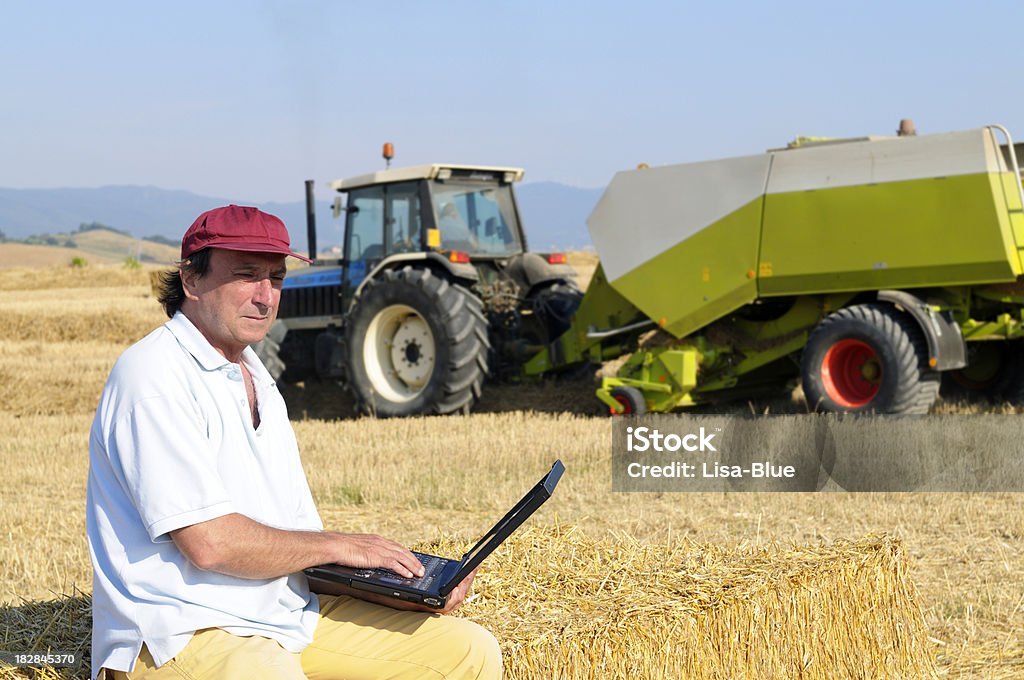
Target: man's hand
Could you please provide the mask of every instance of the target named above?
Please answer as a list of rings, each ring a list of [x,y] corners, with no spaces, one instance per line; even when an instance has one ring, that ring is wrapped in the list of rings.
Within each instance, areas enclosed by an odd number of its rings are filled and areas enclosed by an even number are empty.
[[[342,565],[359,568],[373,568],[380,567],[388,569],[406,578],[424,576],[424,568],[412,552],[396,542],[376,535],[364,534],[334,534],[344,541],[342,554],[332,561]]]
[[[427,607],[423,605],[381,595],[343,585],[339,583],[316,578],[309,578],[310,591],[330,595],[343,595],[385,606],[395,609],[440,614],[449,614],[461,606],[470,592],[477,571],[475,568],[450,594],[445,607],[440,610]]]
[[[440,613],[446,614],[450,613],[459,607],[465,601],[472,589],[472,584],[478,569],[474,569],[464,580],[457,585],[450,594],[446,606]]]

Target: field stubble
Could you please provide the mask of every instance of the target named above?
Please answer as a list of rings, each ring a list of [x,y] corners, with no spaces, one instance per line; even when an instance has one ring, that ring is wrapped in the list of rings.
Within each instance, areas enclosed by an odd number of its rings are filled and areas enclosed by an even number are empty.
[[[610,425],[606,419],[590,417],[574,401],[589,390],[546,386],[525,399],[532,411],[501,412],[505,397],[492,400],[492,412],[465,417],[393,420],[302,420],[295,423],[305,467],[327,527],[344,531],[374,531],[410,544],[438,543],[456,551],[473,541],[560,455],[568,471],[553,500],[530,522],[542,538],[571,526],[570,547],[644,545],[669,558],[685,544],[738,552],[785,546],[814,550],[880,533],[901,541],[941,675],[956,677],[1021,677],[1024,673],[1024,518],[1018,494],[613,494],[610,490]],[[64,287],[46,288],[27,274],[0,274],[0,443],[0,458],[6,479],[0,495],[0,594],[9,614],[25,612],[24,600],[50,600],[78,589],[88,593],[91,575],[83,529],[88,430],[97,395],[115,358],[129,344],[165,318],[149,294],[145,274],[110,287],[55,278]],[[501,573],[483,569],[479,591],[493,592]],[[473,602],[466,614],[486,620],[495,613]],[[526,559],[515,553],[516,542],[502,559]],[[511,403],[517,388],[504,388]]]

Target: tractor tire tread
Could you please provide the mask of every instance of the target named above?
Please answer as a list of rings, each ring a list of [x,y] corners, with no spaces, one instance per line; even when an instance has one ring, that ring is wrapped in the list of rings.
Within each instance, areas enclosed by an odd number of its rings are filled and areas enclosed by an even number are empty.
[[[486,319],[480,311],[480,302],[472,293],[425,268],[408,266],[383,272],[373,281],[367,283],[348,316],[345,335],[348,361],[346,386],[355,399],[358,411],[380,417],[467,413],[482,393],[482,386],[488,371],[487,353],[488,349]],[[436,361],[433,372],[421,392],[407,402],[393,402],[386,399],[374,389],[362,364],[362,348],[370,319],[391,304],[399,304],[398,300],[414,309],[426,320],[434,336]]]

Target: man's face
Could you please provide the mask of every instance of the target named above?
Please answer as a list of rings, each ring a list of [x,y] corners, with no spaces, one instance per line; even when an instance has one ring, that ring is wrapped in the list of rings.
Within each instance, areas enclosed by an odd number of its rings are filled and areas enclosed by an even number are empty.
[[[282,285],[286,273],[285,256],[276,254],[233,251],[214,248],[211,252],[209,272],[200,277],[185,273],[182,279],[186,297],[182,310],[216,349],[231,361],[237,361],[244,348],[263,339],[276,318],[279,305]]]

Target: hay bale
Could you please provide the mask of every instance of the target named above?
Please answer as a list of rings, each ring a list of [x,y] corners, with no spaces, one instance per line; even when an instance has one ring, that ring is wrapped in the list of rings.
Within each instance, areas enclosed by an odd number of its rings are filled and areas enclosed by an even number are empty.
[[[507,679],[798,677],[803,678],[869,677],[931,677],[936,673],[922,616],[900,543],[891,537],[868,537],[858,542],[799,548],[765,547],[737,551],[679,541],[669,545],[640,544],[627,537],[595,542],[569,526],[523,531],[503,546],[476,581],[477,597],[461,611],[494,632],[504,649]]]
[[[744,678],[935,677],[935,667],[915,589],[907,574],[906,557],[899,541],[885,536],[812,547],[785,548],[776,545],[738,550],[677,540],[667,545],[641,544],[626,536],[594,541],[569,525],[522,530],[499,549],[476,579],[474,594],[458,614],[480,623],[496,634],[504,652],[507,680],[554,678],[565,680],[628,678]],[[88,651],[90,617],[88,597],[79,596],[0,610],[0,634],[7,649],[52,649]],[[458,555],[468,546],[449,538],[418,547],[442,555]],[[87,677],[87,665],[76,670],[45,671],[40,677]],[[0,670],[0,677],[28,677],[20,672]]]

